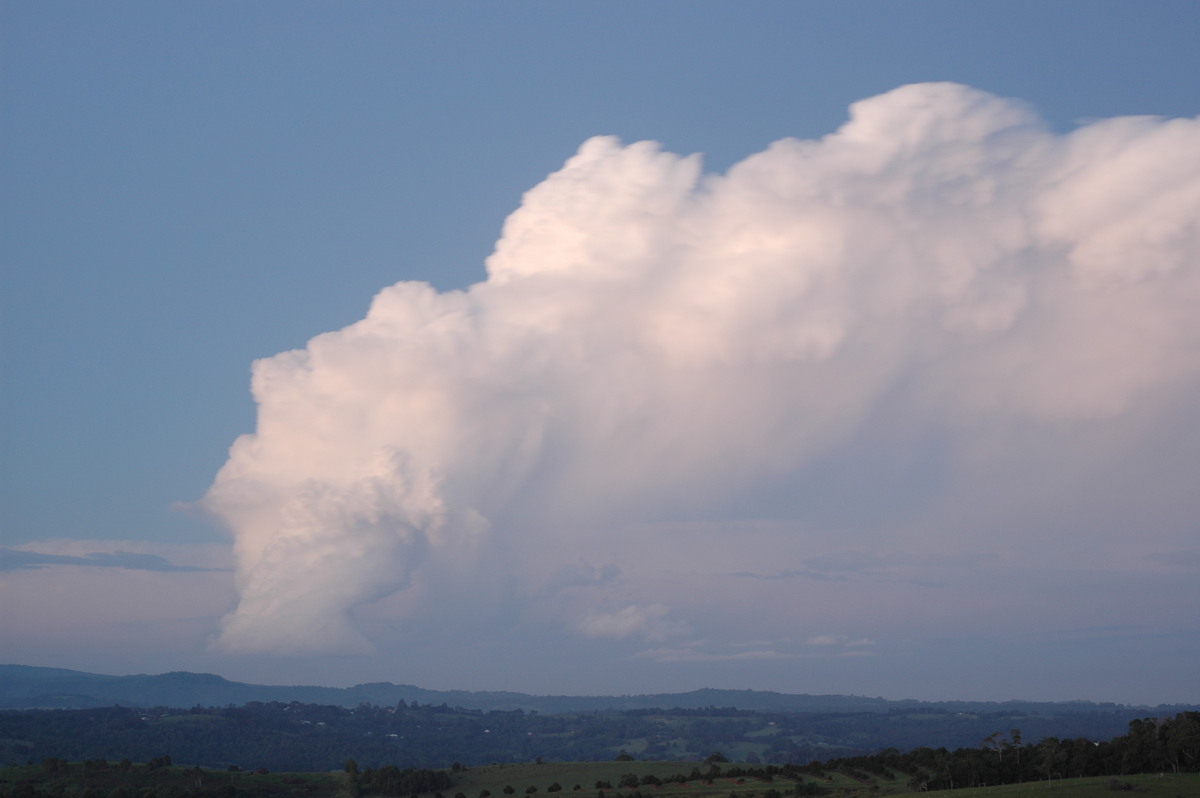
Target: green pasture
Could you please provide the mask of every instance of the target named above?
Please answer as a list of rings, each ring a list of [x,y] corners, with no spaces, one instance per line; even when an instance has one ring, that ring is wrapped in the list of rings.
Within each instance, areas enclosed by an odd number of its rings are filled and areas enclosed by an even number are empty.
[[[492,798],[508,798],[504,792],[506,786],[513,787],[512,798],[596,798],[598,794],[597,782],[607,782],[613,786],[602,790],[609,798],[619,793],[624,797],[639,791],[644,797],[699,798],[703,796],[760,796],[773,789],[785,795],[797,786],[795,781],[778,777],[771,781],[748,777],[716,777],[711,784],[696,779],[685,783],[668,782],[658,786],[651,784],[629,787],[618,786],[625,774],[652,775],[664,780],[679,773],[688,776],[695,769],[705,772],[709,765],[692,761],[613,761],[583,763],[505,764],[469,768],[454,775],[455,781],[446,798],[460,792],[467,798],[478,798],[486,790]],[[836,789],[861,784],[841,774],[830,774],[830,781],[805,776],[804,783],[816,783]],[[561,787],[561,792],[548,792],[555,782]],[[528,793],[530,787],[536,788],[534,793]],[[877,790],[874,795],[886,794]]]
[[[555,783],[561,784],[563,793],[572,793],[575,784],[581,785],[581,791],[593,796],[596,791],[595,782],[606,781],[614,786],[605,793],[633,791],[616,786],[624,774],[651,775],[664,778],[680,773],[688,776],[694,767],[704,771],[708,766],[694,762],[606,761],[602,762],[562,762],[503,764],[472,767],[454,775],[455,785],[452,789],[463,792],[469,798],[476,798],[481,790],[489,790],[494,798],[504,798],[503,787],[511,785],[516,791],[515,795],[525,796],[527,787],[535,786],[539,796],[545,796],[549,787]]]
[[[697,780],[686,784],[668,783],[658,787],[646,785],[635,788],[617,788],[620,778],[626,773],[650,774],[663,778],[679,773],[688,774],[695,767],[706,768],[694,762],[597,762],[582,763],[509,764],[471,768],[455,775],[455,784],[447,791],[446,798],[460,792],[467,798],[477,798],[484,789],[494,798],[505,798],[504,786],[513,786],[512,798],[531,798],[526,789],[533,785],[536,798],[597,798],[596,781],[607,781],[615,786],[603,791],[608,798],[619,792],[624,797],[638,790],[645,796],[715,798],[761,796],[772,789],[788,797],[798,784],[782,777],[769,782],[751,778],[742,779],[719,777],[710,785]],[[1093,798],[1126,795],[1142,798],[1200,798],[1200,773],[1176,774],[1161,774],[1122,776],[1116,780],[1121,789],[1113,790],[1111,777],[1026,782],[1018,784],[939,791],[935,793],[950,798]],[[805,776],[801,784],[816,784],[826,789],[829,798],[876,798],[883,796],[919,794],[908,787],[908,774],[896,773],[892,780],[874,776],[861,780],[830,769],[824,778]],[[561,793],[547,793],[548,788],[555,782],[562,786]]]
[[[639,792],[645,798],[764,798],[769,789],[785,797],[804,793],[807,785],[819,785],[830,798],[869,798],[918,794],[908,788],[909,775],[897,772],[892,779],[860,774],[860,779],[831,769],[821,778],[806,775],[800,783],[779,777],[770,782],[752,778],[716,777],[711,784],[696,779],[685,784],[641,785],[635,788],[617,786],[625,774],[652,775],[662,779],[708,767],[692,761],[659,762],[614,761],[500,764],[467,768],[451,774],[455,783],[443,792],[443,798],[452,798],[460,792],[466,798],[479,798],[484,791],[497,798],[597,798],[596,782],[610,782],[614,787],[602,790],[607,798]],[[76,763],[65,772],[48,773],[38,765],[0,768],[0,798],[26,796],[25,786],[36,788],[38,795],[77,798],[90,789],[96,796],[133,795],[132,788],[170,798],[201,794],[216,795],[221,788],[234,788],[235,794],[271,798],[377,798],[367,793],[356,795],[345,772],[259,774],[170,766],[151,771],[143,765],[86,772]],[[1095,798],[1125,795],[1140,798],[1200,798],[1200,773],[1167,773],[1116,777],[1116,790],[1110,777],[1025,782],[1019,784],[937,791],[948,798]],[[549,791],[556,782],[562,791]],[[430,792],[420,798],[435,798]]]
[[[66,770],[48,772],[40,765],[11,766],[0,769],[0,796],[16,796],[27,795],[22,789],[28,787],[57,798],[76,798],[89,791],[100,798],[107,798],[115,794],[126,796],[144,792],[162,796],[180,796],[204,791],[212,792],[231,787],[238,791],[256,795],[268,795],[274,798],[307,798],[314,795],[323,798],[342,798],[346,784],[345,773],[275,773],[263,774],[179,766],[167,766],[149,770],[144,763],[131,764],[127,769],[115,763],[101,770],[85,770],[80,763],[71,763]]]
[[[955,798],[1088,798],[1129,796],[1133,798],[1200,798],[1200,773],[1163,773],[1108,777],[1093,777],[1061,780],[1026,782],[1018,784],[981,788],[957,789],[940,793]],[[1110,785],[1114,779],[1120,785],[1127,788],[1115,789]]]

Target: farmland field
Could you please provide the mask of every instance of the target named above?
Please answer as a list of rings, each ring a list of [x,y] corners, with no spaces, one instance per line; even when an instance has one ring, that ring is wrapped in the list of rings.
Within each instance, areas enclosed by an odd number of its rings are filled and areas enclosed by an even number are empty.
[[[645,798],[771,798],[798,795],[825,795],[840,798],[868,798],[893,795],[913,795],[922,791],[910,787],[907,773],[889,772],[884,775],[831,769],[818,776],[805,775],[801,780],[717,776],[711,780],[691,779],[683,783],[667,780],[679,773],[686,777],[701,764],[693,762],[614,761],[501,764],[446,771],[452,783],[444,792],[421,793],[418,798],[558,798],[559,794],[573,798],[628,798],[637,794]],[[349,773],[255,773],[174,766],[151,769],[142,764],[116,763],[101,769],[84,767],[81,763],[61,763],[55,771],[35,764],[0,769],[0,798],[257,798],[374,798],[375,793],[357,788]],[[935,791],[953,798],[1085,798],[1129,792],[1143,798],[1200,798],[1200,773],[1165,773],[1028,782],[1007,785]]]

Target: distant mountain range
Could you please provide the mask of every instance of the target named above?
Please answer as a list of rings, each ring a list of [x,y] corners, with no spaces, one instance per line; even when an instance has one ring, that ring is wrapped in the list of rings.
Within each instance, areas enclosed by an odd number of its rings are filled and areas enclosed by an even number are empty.
[[[385,682],[362,684],[347,688],[255,685],[230,681],[217,675],[180,672],[151,675],[110,676],[63,669],[0,664],[0,709],[83,708],[119,705],[131,707],[176,707],[240,705],[252,702],[296,702],[351,707],[366,703],[385,707],[403,701],[475,710],[520,710],[551,714],[575,712],[717,707],[781,713],[881,713],[925,707],[957,712],[1007,711],[1061,715],[1065,713],[1146,710],[1146,714],[1163,715],[1200,708],[1184,704],[1141,707],[1083,701],[1061,702],[1004,701],[998,702],[892,700],[857,696],[790,694],[766,691],[707,689],[676,693],[612,696],[552,696],[500,691],[439,691]]]

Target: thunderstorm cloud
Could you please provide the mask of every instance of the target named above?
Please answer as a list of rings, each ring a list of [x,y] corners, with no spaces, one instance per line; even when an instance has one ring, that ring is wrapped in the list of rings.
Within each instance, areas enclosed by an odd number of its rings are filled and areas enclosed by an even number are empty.
[[[753,591],[822,590],[849,580],[880,585],[876,610],[847,601],[836,636],[825,619],[795,633],[796,645],[865,653],[873,631],[855,623],[923,591],[967,589],[954,575],[975,567],[1164,568],[1163,551],[1194,557],[1194,439],[1170,431],[1194,426],[1200,379],[1200,120],[1135,117],[1093,121],[1064,134],[1052,130],[1022,103],[945,82],[911,85],[853,104],[845,126],[819,140],[782,139],[720,174],[705,174],[699,155],[676,156],[654,143],[595,137],[522,199],[487,262],[487,280],[457,292],[406,281],[380,290],[363,320],[253,365],[256,431],[237,440],[203,503],[234,535],[239,600],[223,622],[218,646],[236,652],[371,651],[378,641],[362,625],[382,612],[403,620],[442,607],[525,606],[526,617],[583,638],[639,639],[661,658],[785,658],[774,643],[746,652],[711,653],[695,638],[707,620],[802,617],[809,605],[757,603]],[[970,589],[990,591],[986,575]]]

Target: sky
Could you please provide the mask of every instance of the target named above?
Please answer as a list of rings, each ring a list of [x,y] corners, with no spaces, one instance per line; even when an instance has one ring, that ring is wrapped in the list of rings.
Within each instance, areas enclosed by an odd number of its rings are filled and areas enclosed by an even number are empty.
[[[1200,703],[1200,80],[1200,4],[1168,1],[624,2],[5,2],[0,18],[0,661],[120,674],[192,670],[258,683],[339,685],[385,680],[431,688],[586,694],[672,692],[711,687],[928,699]]]

